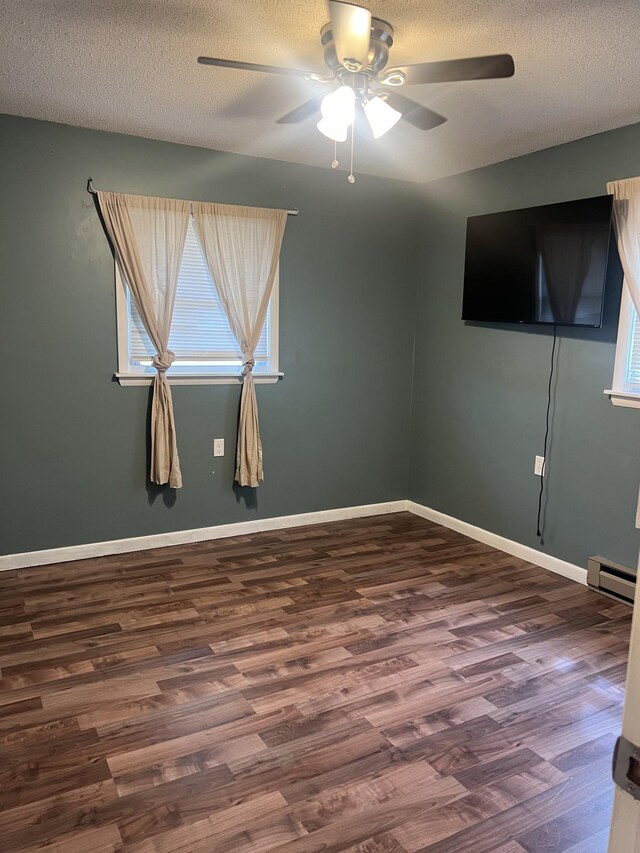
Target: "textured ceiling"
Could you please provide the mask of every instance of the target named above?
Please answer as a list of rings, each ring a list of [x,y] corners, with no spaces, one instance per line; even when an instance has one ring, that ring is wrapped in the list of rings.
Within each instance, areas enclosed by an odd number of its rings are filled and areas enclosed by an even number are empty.
[[[0,0],[0,111],[25,116],[321,166],[328,165],[333,156],[332,144],[318,133],[312,120],[297,126],[278,126],[273,120],[323,88],[318,83],[196,65],[199,54],[324,71],[318,33],[328,16],[323,0],[81,0]],[[423,133],[401,122],[381,141],[362,140],[356,147],[356,170],[424,182],[640,120],[640,2],[633,0],[374,0],[369,4],[374,15],[391,21],[396,30],[390,65],[488,53],[511,52],[517,67],[513,79],[412,87],[401,90],[449,118],[447,124]]]

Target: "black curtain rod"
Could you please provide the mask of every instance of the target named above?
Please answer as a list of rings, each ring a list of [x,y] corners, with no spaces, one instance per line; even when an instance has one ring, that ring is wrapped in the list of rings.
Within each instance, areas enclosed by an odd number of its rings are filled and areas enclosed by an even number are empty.
[[[92,178],[89,178],[87,182],[87,191],[94,196],[98,195],[97,194],[97,190],[93,186],[92,182]],[[298,216],[299,212],[299,208],[293,208],[286,211],[288,215]]]

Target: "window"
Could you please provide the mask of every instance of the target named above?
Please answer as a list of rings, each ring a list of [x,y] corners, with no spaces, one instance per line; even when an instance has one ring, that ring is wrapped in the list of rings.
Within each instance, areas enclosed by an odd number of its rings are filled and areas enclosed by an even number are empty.
[[[232,334],[218,294],[211,277],[198,240],[193,220],[190,218],[177,287],[176,299],[168,348],[175,353],[176,359],[167,374],[172,383],[203,384],[238,382],[242,361],[238,345]],[[151,362],[155,352],[124,282],[117,271],[116,280],[118,349],[118,378],[121,384],[148,384],[156,374]],[[258,382],[276,382],[278,377],[278,280],[277,275],[264,325],[255,356],[254,378]]]
[[[640,408],[640,321],[628,289],[624,287],[622,296],[615,361],[613,383],[613,389],[604,392],[610,395],[612,402],[616,405]]]

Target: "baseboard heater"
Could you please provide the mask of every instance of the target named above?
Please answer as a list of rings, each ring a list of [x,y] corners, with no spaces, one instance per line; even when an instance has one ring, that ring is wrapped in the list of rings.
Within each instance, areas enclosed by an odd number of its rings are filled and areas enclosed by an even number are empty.
[[[599,556],[595,556],[588,559],[587,574],[587,584],[594,590],[625,603],[633,604],[635,595],[637,574],[637,570],[616,563]]]

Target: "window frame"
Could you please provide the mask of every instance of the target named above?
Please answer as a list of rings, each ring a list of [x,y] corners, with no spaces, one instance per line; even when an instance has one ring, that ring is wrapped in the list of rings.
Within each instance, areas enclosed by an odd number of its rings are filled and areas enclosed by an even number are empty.
[[[116,261],[115,267],[116,321],[117,349],[117,371],[113,374],[121,386],[139,386],[150,385],[157,373],[153,367],[139,367],[130,363],[129,354],[129,317],[127,287]],[[279,369],[279,266],[278,266],[271,295],[269,317],[269,361],[267,370],[255,366],[253,372],[255,384],[274,384],[284,375]],[[171,385],[197,385],[240,384],[242,379],[240,366],[235,365],[214,370],[202,369],[195,370],[172,366],[165,374]]]
[[[627,381],[628,369],[632,340],[633,324],[636,310],[627,286],[623,284],[616,347],[612,388],[604,391],[614,405],[633,408],[640,408],[640,385],[631,384]]]

